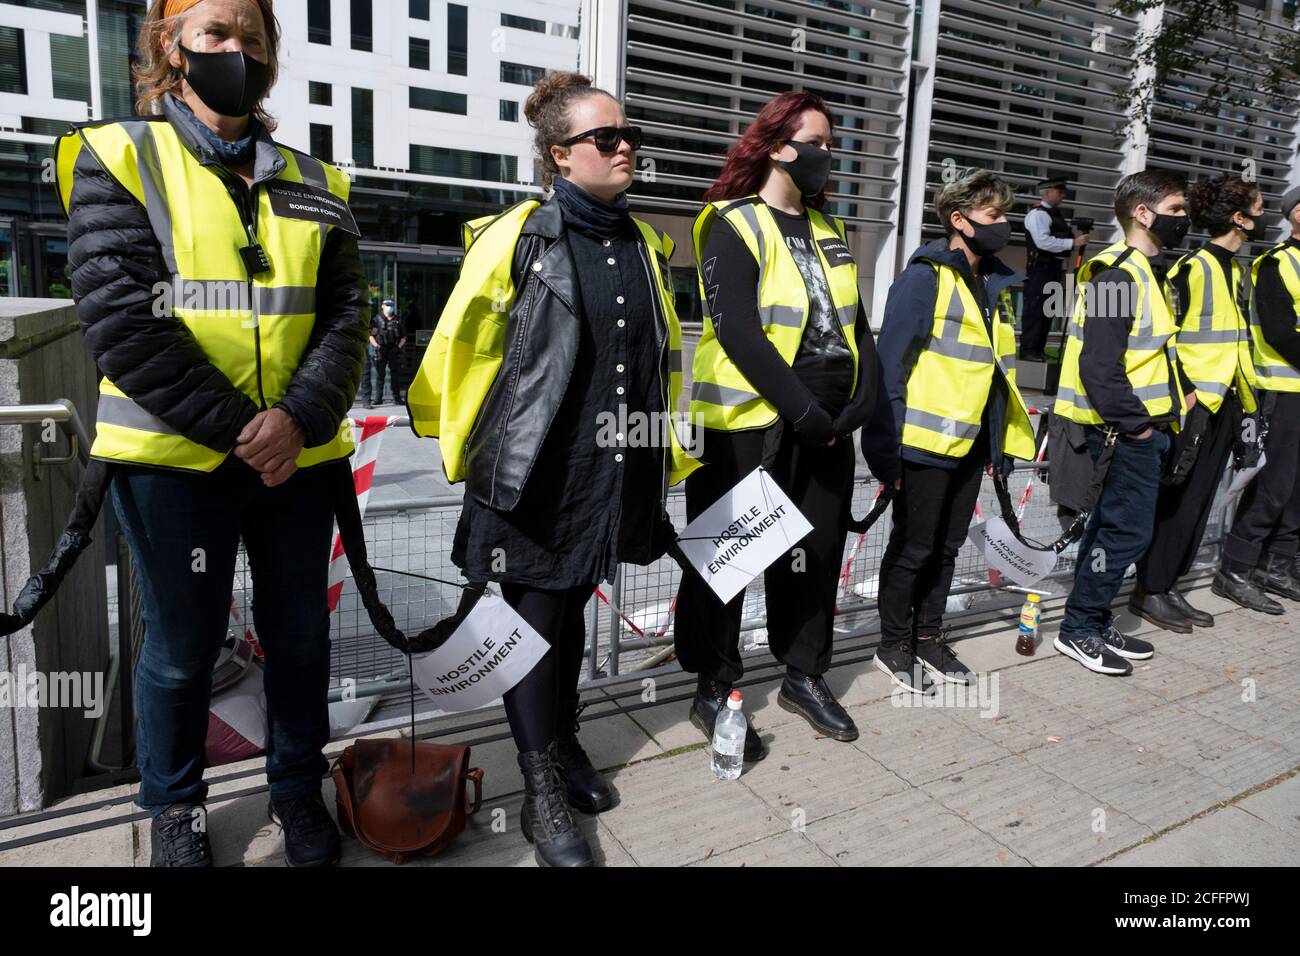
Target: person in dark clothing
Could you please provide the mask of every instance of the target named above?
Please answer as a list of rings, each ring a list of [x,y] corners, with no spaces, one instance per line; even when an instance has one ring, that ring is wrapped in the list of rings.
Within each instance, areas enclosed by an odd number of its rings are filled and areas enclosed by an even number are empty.
[[[1126,236],[1083,265],[1082,287],[1069,334],[1054,412],[1086,426],[1090,456],[1097,462],[1105,448],[1113,448],[1101,493],[1079,545],[1074,583],[1054,647],[1097,674],[1124,675],[1132,672],[1132,661],[1153,657],[1153,645],[1115,629],[1110,606],[1122,584],[1126,568],[1145,554],[1153,531],[1161,472],[1170,441],[1168,430],[1177,428],[1183,414],[1196,403],[1195,389],[1182,372],[1173,339],[1177,330],[1168,297],[1164,251],[1180,245],[1190,224],[1185,207],[1185,180],[1176,174],[1148,170],[1125,177],[1116,189],[1115,210]]]
[[[1019,356],[1026,361],[1042,362],[1046,359],[1044,349],[1052,323],[1051,318],[1045,314],[1045,307],[1050,298],[1051,284],[1062,282],[1071,254],[1086,246],[1089,238],[1087,234],[1075,236],[1061,207],[1067,183],[1064,176],[1053,176],[1038,182],[1040,200],[1024,216],[1024,229],[1026,236],[1027,263]]]
[[[1252,267],[1252,335],[1257,385],[1261,398],[1261,413],[1267,421],[1264,465],[1242,495],[1231,531],[1225,539],[1221,566],[1212,589],[1247,608],[1275,615],[1284,614],[1285,607],[1267,596],[1266,591],[1300,601],[1300,566],[1297,562],[1297,550],[1300,545],[1300,186],[1283,195],[1281,209],[1291,236],[1255,260]]]
[[[141,69],[136,82],[138,117],[81,126],[59,140],[61,190],[68,212],[69,263],[79,322],[102,379],[93,458],[113,462],[112,495],[143,597],[144,640],[133,678],[140,807],[149,814],[152,866],[211,866],[204,767],[214,666],[227,636],[233,579],[241,538],[252,574],[254,621],[263,650],[268,732],[266,764],[272,812],[282,827],[289,865],[330,865],[340,856],[340,834],[320,794],[329,732],[330,627],[327,591],[335,480],[353,449],[350,429],[340,428],[357,389],[365,338],[364,283],[356,235],[339,220],[326,224],[270,197],[315,188],[346,211],[349,179],[342,171],[273,141],[274,120],[265,112],[266,75],[275,76],[277,53],[270,3],[222,4],[161,0],[150,5],[141,34]],[[185,282],[183,313],[157,294],[181,276],[202,276],[213,282]],[[233,303],[224,293],[232,286],[251,296]]]
[[[893,528],[879,571],[880,644],[875,664],[905,690],[923,694],[935,680],[968,684],[969,671],[946,644],[942,622],[958,552],[966,538],[984,472],[1007,475],[1015,458],[1032,459],[1035,447],[1033,429],[1015,381],[1015,334],[1000,304],[1004,291],[1021,277],[995,257],[1011,236],[1006,214],[1014,199],[1010,186],[989,172],[975,171],[943,187],[935,198],[935,210],[948,235],[918,248],[890,289],[879,341],[883,399],[862,437],[863,454],[876,479],[899,490],[892,506]]]
[[[869,324],[858,295],[855,265],[843,227],[821,211],[830,164],[831,119],[821,99],[810,93],[786,93],[766,103],[732,152],[695,223],[696,253],[706,315],[705,330],[694,359],[691,418],[702,430],[700,445],[706,466],[686,479],[687,517],[693,520],[762,464],[814,528],[810,534],[768,567],[764,575],[769,647],[787,669],[777,702],[835,740],[855,740],[858,729],[824,682],[831,661],[835,596],[850,512],[854,467],[851,435],[868,418],[876,394],[878,370]],[[689,718],[711,741],[717,713],[744,669],[739,646],[743,592],[724,605],[702,577],[687,574],[676,600],[675,647],[683,668],[699,676]],[[744,749],[745,760],[761,759],[767,751],[751,724]]]
[[[1165,476],[1159,490],[1153,539],[1145,555],[1138,562],[1138,579],[1128,605],[1136,615],[1167,630],[1190,634],[1194,626],[1213,627],[1213,616],[1192,606],[1176,587],[1177,580],[1191,569],[1208,519],[1213,498],[1241,426],[1243,405],[1252,412],[1256,409],[1248,330],[1241,304],[1241,270],[1233,259],[1262,215],[1262,198],[1256,185],[1227,175],[1195,182],[1188,190],[1189,213],[1195,227],[1207,230],[1213,238],[1200,249],[1183,257],[1171,271],[1170,283],[1175,293],[1179,364],[1196,389],[1197,402],[1171,446],[1170,460],[1193,454],[1191,467],[1183,477]]]
[[[398,316],[395,301],[387,298],[381,304],[381,310],[373,318],[370,325],[369,343],[374,352],[373,366],[375,374],[375,382],[373,390],[373,402],[384,405],[385,376],[387,372],[393,405],[401,401],[401,387],[400,383],[402,350],[406,342],[406,330],[402,319]]]
[[[598,582],[613,580],[620,562],[647,564],[663,556],[676,537],[665,507],[669,485],[694,467],[668,421],[680,391],[680,338],[667,263],[672,241],[629,215],[626,192],[633,180],[640,129],[629,126],[621,103],[576,73],[548,73],[524,104],[551,197],[541,204],[529,201],[468,225],[470,241],[460,275],[406,399],[416,432],[437,435],[449,480],[466,480],[467,489],[451,555],[470,582],[498,582],[504,599],[551,645],[547,654],[503,698],[526,789],[520,824],[541,865],[591,866],[593,853],[572,811],[600,812],[614,806],[615,796],[578,741],[579,681],[585,646],[584,611]],[[503,323],[498,291],[509,283],[515,290]]]

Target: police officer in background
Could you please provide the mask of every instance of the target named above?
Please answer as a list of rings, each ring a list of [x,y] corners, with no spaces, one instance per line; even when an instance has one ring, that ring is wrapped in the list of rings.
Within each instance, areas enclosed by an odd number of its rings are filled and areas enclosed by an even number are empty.
[[[69,260],[78,319],[101,379],[94,458],[113,462],[113,500],[141,585],[145,631],[134,679],[140,784],[137,802],[150,816],[152,866],[211,866],[203,774],[213,668],[225,640],[238,549],[242,537],[253,582],[254,620],[262,649],[269,734],[266,763],[272,809],[284,829],[286,860],[292,865],[327,865],[339,859],[340,835],[320,795],[329,731],[330,636],[327,585],[337,479],[355,445],[345,417],[358,387],[365,339],[365,285],[353,226],[306,212],[305,196],[345,214],[351,184],[346,173],[272,140],[263,100],[276,79],[279,30],[269,0],[154,0],[143,23],[135,79],[138,117],[83,125],[57,141],[58,183],[68,216]],[[155,288],[183,281],[170,303],[160,303]],[[230,289],[247,290],[249,299],[230,301]]]
[[[1062,175],[1038,181],[1040,200],[1027,213],[1024,219],[1026,237],[1027,264],[1019,357],[1024,361],[1045,362],[1044,350],[1052,319],[1044,315],[1044,305],[1049,297],[1049,283],[1062,282],[1067,259],[1071,251],[1087,245],[1088,234],[1073,236],[1073,231],[1060,206],[1065,196],[1066,180]]]
[[[392,396],[392,403],[397,404],[402,397],[399,381],[401,365],[401,352],[406,342],[406,331],[403,321],[398,315],[395,300],[383,299],[380,312],[371,320],[369,343],[374,350],[373,365],[375,376],[373,391],[373,402],[384,405],[383,397],[386,371]]]

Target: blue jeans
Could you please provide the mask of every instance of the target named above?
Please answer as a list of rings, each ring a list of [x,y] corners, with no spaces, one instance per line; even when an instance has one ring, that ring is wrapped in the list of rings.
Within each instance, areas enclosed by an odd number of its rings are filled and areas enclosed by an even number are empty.
[[[137,804],[156,815],[177,802],[200,802],[206,797],[204,748],[213,668],[227,632],[237,548],[243,537],[253,584],[253,622],[265,655],[264,678],[269,726],[266,765],[271,794],[276,799],[317,792],[328,766],[322,751],[329,737],[327,698],[330,652],[327,582],[333,519],[327,467],[298,472],[278,488],[266,488],[254,470],[232,456],[210,475],[123,466],[113,478],[113,500],[141,584],[145,633],[134,684],[137,725],[137,753],[141,782]]]
[[[1119,437],[1099,501],[1080,541],[1074,585],[1066,605],[1060,632],[1083,635],[1105,633],[1112,621],[1111,605],[1122,584],[1126,569],[1146,553],[1152,539],[1163,460],[1171,442],[1166,431],[1154,430],[1148,439],[1140,440]],[[1099,429],[1087,428],[1088,451],[1095,462],[1103,445],[1104,435]]]

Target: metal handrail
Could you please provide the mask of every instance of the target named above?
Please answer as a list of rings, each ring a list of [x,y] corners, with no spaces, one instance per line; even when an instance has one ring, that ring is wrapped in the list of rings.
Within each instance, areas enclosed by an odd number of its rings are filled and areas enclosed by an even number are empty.
[[[51,420],[59,425],[61,431],[68,436],[73,446],[71,452],[84,465],[88,463],[88,451],[90,443],[79,415],[73,403],[67,399],[59,399],[52,403],[9,406],[0,406],[0,424],[43,424]],[[51,464],[57,460],[47,459]]]

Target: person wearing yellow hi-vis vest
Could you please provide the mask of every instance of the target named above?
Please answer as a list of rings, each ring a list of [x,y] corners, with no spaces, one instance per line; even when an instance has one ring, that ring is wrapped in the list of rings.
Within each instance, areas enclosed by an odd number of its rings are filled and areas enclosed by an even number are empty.
[[[1142,557],[1151,542],[1162,471],[1171,435],[1198,399],[1180,364],[1175,343],[1177,329],[1170,300],[1165,254],[1181,244],[1189,228],[1183,175],[1146,169],[1120,180],[1113,205],[1125,237],[1086,262],[1080,272],[1079,294],[1068,329],[1059,387],[1053,413],[1085,426],[1088,449],[1104,481],[1079,544],[1074,580],[1055,648],[1097,674],[1119,675],[1132,673],[1132,661],[1153,657],[1153,645],[1115,629],[1111,607],[1128,566]]]
[[[967,534],[985,470],[1005,478],[1016,459],[1033,459],[1036,445],[1028,411],[1016,385],[1016,337],[1007,305],[1009,288],[1023,278],[996,256],[1011,237],[1007,214],[1015,198],[1010,185],[987,170],[974,170],[944,185],[935,196],[934,209],[946,235],[918,248],[890,288],[878,345],[886,397],[862,437],[863,454],[875,478],[898,491],[892,507],[893,527],[879,570],[880,645],[874,663],[900,687],[916,694],[928,691],[935,681],[968,684],[970,673],[945,642],[942,622],[958,554]]]
[[[668,488],[698,466],[674,428],[681,385],[681,341],[669,264],[674,247],[670,238],[629,214],[626,192],[633,181],[640,128],[628,125],[621,102],[576,73],[551,73],[541,79],[524,105],[543,170],[543,186],[555,191],[544,203],[529,199],[466,225],[462,269],[406,397],[414,433],[437,438],[447,479],[466,482],[466,494],[450,557],[471,582],[500,582],[503,597],[548,641],[552,649],[503,697],[525,785],[521,827],[542,865],[591,866],[593,855],[572,810],[596,813],[612,807],[615,794],[593,767],[577,738],[578,684],[586,644],[584,613],[596,585],[614,578],[620,561],[646,565],[664,555],[677,539],[666,509]]]
[[[67,211],[73,294],[88,349],[102,374],[93,457],[111,464],[113,501],[142,587],[145,634],[134,682],[141,806],[150,813],[154,866],[211,866],[203,774],[213,667],[227,634],[234,572],[241,537],[246,548],[270,723],[267,764],[271,804],[284,830],[286,858],[293,865],[325,865],[338,860],[340,837],[320,795],[329,731],[327,697],[330,669],[328,570],[338,479],[350,482],[351,424],[345,419],[359,383],[365,338],[365,289],[346,174],[319,160],[274,142],[263,102],[277,73],[277,30],[269,0],[154,0],[142,26],[136,85],[138,116],[81,125],[57,141],[56,163],[60,195]]]
[[[1213,616],[1192,606],[1176,587],[1177,580],[1190,571],[1200,545],[1216,490],[1241,429],[1243,415],[1257,410],[1249,332],[1243,305],[1243,270],[1234,258],[1249,234],[1248,222],[1257,221],[1263,206],[1258,187],[1232,175],[1198,180],[1186,191],[1191,224],[1212,236],[1201,248],[1181,257],[1169,272],[1169,282],[1174,292],[1177,354],[1185,374],[1195,387],[1197,400],[1171,445],[1168,468],[1160,484],[1152,542],[1137,564],[1138,576],[1128,607],[1138,616],[1166,630],[1190,634],[1194,626],[1213,627]]]
[[[787,667],[777,702],[834,740],[853,741],[859,732],[825,681],[831,659],[836,592],[850,512],[855,464],[851,436],[868,418],[875,398],[878,369],[846,226],[825,210],[831,164],[832,116],[815,94],[796,91],[779,95],[765,104],[732,148],[694,223],[693,235],[705,325],[694,357],[690,408],[705,466],[686,480],[687,520],[695,519],[761,466],[812,526],[811,532],[764,570],[769,650]],[[698,675],[689,719],[712,742],[716,719],[744,669],[739,646],[744,591],[725,604],[699,574],[686,574],[677,597],[675,647],[683,668]],[[748,724],[742,759],[760,760],[767,751],[752,724]]]
[[[1280,205],[1289,236],[1252,261],[1249,315],[1256,380],[1261,409],[1257,433],[1264,447],[1264,464],[1242,494],[1230,533],[1225,537],[1220,569],[1212,586],[1215,591],[1245,607],[1275,615],[1284,614],[1285,606],[1271,599],[1265,591],[1300,601],[1300,469],[1300,190],[1299,186],[1284,194]],[[1265,240],[1266,219],[1260,202],[1242,218],[1252,221],[1251,239]]]

